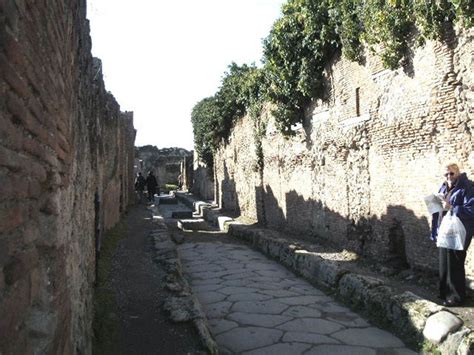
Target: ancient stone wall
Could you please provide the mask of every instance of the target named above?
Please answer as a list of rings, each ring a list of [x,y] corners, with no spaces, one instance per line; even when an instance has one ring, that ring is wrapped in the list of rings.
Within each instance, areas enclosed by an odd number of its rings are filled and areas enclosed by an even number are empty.
[[[327,94],[325,100],[318,100],[310,109],[305,123],[292,138],[284,138],[277,132],[272,118],[262,120],[267,122],[266,134],[261,139],[263,155],[260,159],[256,153],[258,137],[254,137],[252,120],[247,116],[237,123],[232,132],[229,142],[219,149],[215,164],[220,205],[226,209],[236,210],[273,228],[282,228],[324,239],[342,248],[348,248],[371,257],[400,266],[407,263],[414,267],[437,269],[437,249],[428,238],[430,218],[423,201],[423,197],[436,191],[444,178],[442,174],[444,164],[453,161],[460,163],[469,177],[474,178],[473,128],[474,80],[473,70],[474,30],[461,31],[444,42],[429,41],[422,47],[414,48],[410,63],[397,71],[383,70],[379,58],[367,52],[364,66],[336,56],[327,69]],[[473,252],[471,247],[467,272],[474,276]],[[264,165],[261,173],[254,167],[262,157]]]
[[[181,184],[182,184],[181,188],[185,191],[191,191],[193,184],[193,171],[194,173],[193,164],[193,157],[191,156],[187,156],[182,159],[180,166]]]
[[[193,173],[192,192],[196,195],[205,200],[215,201],[215,189],[213,176],[214,172],[211,170],[200,160],[196,151],[194,151],[193,160]]]
[[[104,90],[100,61],[92,58],[85,1],[51,2],[32,2],[7,0],[0,3],[0,274],[0,354],[58,354],[91,353],[92,319],[92,299],[96,253],[103,231],[117,222],[122,211],[126,208],[132,193],[134,131],[132,114],[120,112],[119,106],[111,95]]]

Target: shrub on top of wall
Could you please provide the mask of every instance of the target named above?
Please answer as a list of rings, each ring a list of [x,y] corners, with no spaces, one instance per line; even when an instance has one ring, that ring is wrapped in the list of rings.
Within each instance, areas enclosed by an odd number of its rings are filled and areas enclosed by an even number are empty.
[[[212,167],[213,153],[221,141],[227,139],[234,122],[248,112],[251,112],[255,118],[259,116],[262,104],[266,97],[265,90],[266,87],[262,70],[257,68],[254,64],[239,66],[233,62],[229,67],[229,71],[224,74],[221,86],[218,91],[214,96],[203,99],[194,106],[191,116],[193,127],[195,144],[195,148],[199,157],[208,167]]]

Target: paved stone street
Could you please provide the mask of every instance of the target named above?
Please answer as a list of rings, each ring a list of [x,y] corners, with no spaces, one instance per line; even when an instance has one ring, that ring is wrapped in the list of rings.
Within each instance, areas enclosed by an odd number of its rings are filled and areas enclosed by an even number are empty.
[[[415,354],[411,350],[407,349],[401,340],[387,332],[371,325],[355,313],[342,306],[302,279],[289,272],[286,268],[244,245],[225,244],[217,242],[189,242],[181,245],[178,249],[181,260],[194,292],[201,304],[208,318],[210,327],[222,354],[234,353],[253,354]]]

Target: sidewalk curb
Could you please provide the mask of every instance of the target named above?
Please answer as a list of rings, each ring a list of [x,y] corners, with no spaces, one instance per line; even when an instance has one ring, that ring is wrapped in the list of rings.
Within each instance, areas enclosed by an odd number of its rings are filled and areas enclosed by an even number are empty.
[[[195,197],[189,193],[177,192],[175,195],[178,200],[185,205],[193,210],[197,215],[201,216],[209,223],[214,226],[218,227],[222,231],[227,231],[228,225],[234,221],[232,218],[222,215],[219,209],[207,202],[202,201],[195,199]]]
[[[433,335],[426,326],[427,320],[441,312],[449,312],[449,310],[408,291],[399,294],[395,289],[384,284],[383,280],[355,273],[331,260],[327,260],[320,253],[309,251],[308,244],[301,242],[288,241],[280,236],[279,232],[273,230],[246,225],[225,219],[224,230],[228,231],[229,235],[246,241],[258,250],[283,264],[312,283],[330,292],[345,304],[367,316],[371,321],[391,330],[406,342],[413,344],[423,344],[444,354],[452,354],[465,355],[474,354],[474,331],[462,325],[463,321],[453,314],[460,322],[461,326],[453,329],[445,329],[441,337]],[[179,199],[197,209],[202,210],[202,214],[207,221],[216,224],[220,216],[220,209],[212,208],[209,204],[197,200],[191,195],[187,196],[181,195]]]
[[[166,288],[174,294],[168,297],[163,303],[163,307],[169,314],[171,320],[175,322],[183,322],[192,321],[203,346],[210,355],[214,355],[218,354],[218,348],[216,343],[209,330],[207,319],[197,298],[193,295],[192,290],[183,274],[182,266],[176,246],[163,219],[159,214],[156,208],[152,208],[154,228],[149,234],[152,239],[154,250],[154,262],[158,263],[163,267],[167,274],[166,279]]]

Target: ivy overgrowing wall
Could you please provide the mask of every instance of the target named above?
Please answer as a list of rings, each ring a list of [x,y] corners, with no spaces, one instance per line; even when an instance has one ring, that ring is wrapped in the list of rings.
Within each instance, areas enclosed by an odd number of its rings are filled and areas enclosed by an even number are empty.
[[[364,65],[335,54],[325,67],[323,99],[315,100],[306,108],[302,127],[293,129],[294,136],[287,137],[280,133],[271,105],[267,105],[257,120],[248,115],[236,121],[227,141],[221,142],[216,150],[214,161],[218,201],[221,207],[239,212],[272,228],[309,235],[318,240],[325,240],[341,248],[347,248],[385,263],[401,266],[407,262],[410,266],[437,270],[437,249],[429,239],[430,217],[422,200],[425,196],[436,191],[443,180],[443,166],[449,162],[458,162],[470,178],[474,178],[473,130],[474,84],[473,68],[474,30],[458,28],[443,40],[427,40],[423,46],[413,47],[407,59],[410,64],[396,70],[384,69],[380,55],[364,49]],[[467,269],[468,274],[474,276],[473,252],[471,247]],[[262,134],[255,135],[257,125],[266,127]]]
[[[112,95],[104,89],[100,60],[92,58],[85,0],[62,2],[31,2],[8,0],[0,2],[0,354],[90,354],[92,335],[92,299],[96,257],[104,231],[116,223],[133,197],[133,161],[135,132],[132,112],[122,112]]]

